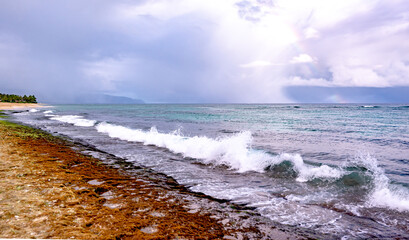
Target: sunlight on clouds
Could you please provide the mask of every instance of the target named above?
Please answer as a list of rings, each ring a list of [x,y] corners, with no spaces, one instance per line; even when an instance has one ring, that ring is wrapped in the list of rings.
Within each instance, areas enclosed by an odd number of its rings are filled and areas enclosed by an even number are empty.
[[[292,63],[309,63],[314,61],[314,59],[309,55],[304,53],[302,54],[301,54],[292,58],[293,59],[289,62]]]
[[[262,70],[270,66],[282,66],[277,60],[284,50],[292,44],[298,41],[298,36],[294,29],[285,16],[278,12],[271,1],[246,1],[245,9],[254,9],[250,11],[243,11],[242,1],[151,1],[130,7],[123,5],[118,13],[121,25],[128,22],[130,26],[139,21],[141,17],[151,16],[153,21],[158,20],[160,25],[164,22],[179,24],[171,19],[184,19],[183,22],[195,22],[208,37],[207,41],[203,42],[201,52],[204,55],[196,56],[203,59],[207,70],[201,78],[202,87],[198,95],[208,96],[210,98],[227,100],[219,96],[225,96],[232,101],[246,101],[251,102],[258,101],[263,102],[262,95],[265,101],[285,101],[286,99],[280,92],[283,83],[276,70]],[[166,33],[174,26],[170,24],[165,28],[154,26],[153,38],[166,38]],[[125,33],[134,35],[149,34],[152,28],[143,29],[136,31],[123,28]],[[245,75],[241,71],[246,71]]]
[[[164,21],[168,21],[174,18],[185,17],[188,19],[195,17],[200,16],[204,19],[215,28],[215,34],[221,34],[224,40],[231,44],[242,39],[238,39],[233,37],[243,37],[252,39],[256,43],[262,42],[266,45],[270,44],[273,48],[276,44],[285,45],[297,41],[297,36],[289,25],[285,17],[280,14],[277,14],[270,10],[275,9],[270,0],[263,4],[258,1],[245,1],[249,4],[255,3],[258,10],[256,13],[239,14],[242,10],[239,3],[244,1],[235,1],[233,0],[223,1],[209,0],[211,1],[189,0],[178,0],[149,1],[142,3],[132,5],[128,4],[119,5],[116,10],[116,17],[122,25],[127,20],[132,26],[132,22],[142,17],[152,17]],[[247,21],[251,17],[257,18],[257,21]],[[233,39],[220,33],[231,34]]]
[[[319,32],[315,29],[311,27],[308,27],[308,28],[304,30],[304,35],[306,39],[320,38],[320,36]]]
[[[276,3],[277,7],[288,17],[289,21],[297,21],[302,20],[304,24],[309,24],[313,27],[318,28],[329,27],[353,15],[369,11],[379,0],[367,1],[369,0],[347,0],[339,1],[317,0],[302,1],[296,0],[277,0]]]
[[[245,68],[262,67],[270,66],[273,65],[271,62],[259,60],[258,61],[254,61],[249,63],[239,65],[241,66],[239,67]]]
[[[315,11],[308,22],[309,26],[303,31],[307,40],[303,48],[318,57],[319,61],[314,61],[314,70],[329,71],[325,80],[318,75],[289,77],[289,85],[304,85],[342,87],[379,87],[408,86],[407,76],[409,68],[408,64],[409,58],[409,45],[402,44],[408,38],[407,34],[409,26],[405,12],[404,1],[397,0],[396,6],[376,1],[348,1],[329,6],[326,2]],[[319,32],[319,38],[309,38],[308,28],[313,28]],[[325,15],[334,11],[334,17]],[[384,12],[388,11],[389,15],[385,16]],[[320,1],[313,1],[314,5]],[[329,10],[324,15],[325,9]],[[396,51],[397,45],[400,50]]]
[[[333,74],[333,84],[336,86],[347,86],[370,87],[389,87],[390,83],[383,78],[376,72],[373,69],[361,67],[351,67],[337,66],[332,68]]]

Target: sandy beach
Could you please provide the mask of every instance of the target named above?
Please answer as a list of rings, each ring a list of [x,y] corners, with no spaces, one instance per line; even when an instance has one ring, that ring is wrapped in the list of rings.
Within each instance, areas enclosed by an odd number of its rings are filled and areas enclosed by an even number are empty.
[[[7,110],[22,109],[37,108],[46,107],[46,106],[42,104],[28,103],[16,103],[0,102],[0,110]]]
[[[171,179],[158,175],[150,174],[149,170],[137,168],[133,171],[124,172],[121,166],[109,166],[99,159],[79,153],[79,148],[70,142],[50,135],[45,132],[5,121],[0,119],[0,219],[0,238],[45,238],[106,239],[289,239],[302,238],[271,226],[257,226],[257,218],[227,203],[221,203],[187,191],[184,187],[180,186]]]

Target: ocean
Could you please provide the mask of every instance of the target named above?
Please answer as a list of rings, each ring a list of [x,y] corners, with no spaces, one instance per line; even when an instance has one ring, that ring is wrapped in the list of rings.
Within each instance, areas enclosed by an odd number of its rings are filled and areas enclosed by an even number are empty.
[[[179,183],[196,192],[200,192],[221,199],[225,199],[250,208],[267,219],[286,225],[305,229],[317,233],[325,233],[341,239],[390,238],[409,239],[409,105],[315,104],[290,105],[286,104],[197,104],[193,105],[177,104],[142,104],[138,105],[56,105],[49,108],[10,112],[14,120],[40,128],[57,135],[62,135],[84,142],[136,165],[147,167],[172,177]]]

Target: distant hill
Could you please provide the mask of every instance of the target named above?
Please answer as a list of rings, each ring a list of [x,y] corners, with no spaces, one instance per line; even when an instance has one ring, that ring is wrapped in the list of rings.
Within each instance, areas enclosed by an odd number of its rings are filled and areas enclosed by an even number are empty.
[[[121,96],[115,96],[103,94],[91,94],[89,95],[85,95],[77,96],[74,101],[73,103],[80,104],[143,104],[144,102],[143,100],[130,98]]]

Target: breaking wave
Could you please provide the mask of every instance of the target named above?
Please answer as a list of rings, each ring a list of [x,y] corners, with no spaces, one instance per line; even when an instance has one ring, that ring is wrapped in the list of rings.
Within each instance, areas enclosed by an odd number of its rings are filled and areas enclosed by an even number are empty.
[[[409,194],[408,190],[400,186],[395,184],[391,184],[390,180],[385,174],[383,169],[379,167],[377,159],[369,155],[362,155],[357,158],[356,161],[361,164],[369,170],[368,172],[373,179],[373,186],[367,199],[366,204],[369,207],[385,207],[396,210],[401,211],[409,211]]]
[[[52,117],[57,116],[53,114],[53,111],[49,110],[47,110],[42,113],[47,117]]]
[[[329,165],[314,166],[306,164],[303,159],[299,154],[293,154],[283,153],[273,158],[270,166],[267,167],[266,170],[270,170],[275,173],[280,172],[285,172],[289,173],[293,172],[296,177],[296,180],[300,182],[306,182],[315,179],[338,179],[344,175],[344,171],[341,169],[328,166]]]
[[[57,120],[58,121],[72,124],[76,126],[87,127],[91,127],[95,125],[96,123],[96,121],[95,120],[91,120],[85,119],[81,116],[75,115],[65,115],[61,116],[53,116],[49,119],[53,120]]]
[[[218,166],[226,166],[230,169],[241,173],[250,171],[265,172],[276,177],[294,178],[297,182],[307,182],[318,179],[325,181],[331,181],[344,187],[355,187],[364,186],[367,197],[365,207],[377,207],[388,208],[400,211],[409,211],[409,191],[404,187],[391,183],[389,179],[385,174],[383,169],[379,167],[376,159],[369,155],[361,155],[339,167],[324,165],[313,165],[305,162],[301,155],[288,153],[272,154],[262,150],[253,149],[251,145],[253,140],[251,132],[247,131],[236,133],[227,137],[211,138],[204,136],[197,136],[189,137],[185,136],[178,130],[168,133],[161,133],[154,127],[147,131],[125,127],[104,122],[98,123],[94,120],[89,120],[77,115],[65,115],[61,116],[49,115],[51,119],[83,127],[95,127],[98,132],[106,134],[110,137],[133,142],[138,142],[163,148],[187,158],[193,158],[205,164],[210,164]],[[51,114],[51,111],[46,111],[45,114]]]
[[[360,107],[364,108],[381,108],[381,106],[373,105],[364,105]]]
[[[239,172],[245,172],[249,171],[264,172],[285,161],[291,162],[293,167],[297,174],[296,181],[305,182],[317,178],[339,178],[343,174],[342,170],[325,165],[317,167],[305,164],[302,158],[299,154],[289,154],[285,153],[278,155],[273,155],[263,151],[251,148],[252,136],[250,132],[241,132],[228,137],[214,139],[203,136],[185,137],[178,130],[171,133],[160,133],[153,127],[148,131],[139,130],[111,124],[107,123],[101,123],[95,126],[98,132],[105,133],[114,138],[118,138],[122,140],[144,143],[146,145],[154,145],[160,147],[166,148],[175,153],[181,154],[185,157],[195,158],[201,161],[205,164],[224,165]]]
[[[276,155],[260,150],[256,150],[251,147],[252,139],[251,133],[247,131],[234,134],[228,137],[212,139],[204,136],[185,137],[178,130],[170,133],[161,133],[153,126],[149,131],[145,131],[138,129],[131,129],[126,127],[103,122],[95,126],[98,132],[104,133],[113,138],[166,148],[174,153],[181,154],[185,157],[194,158],[205,164],[222,165],[226,166],[233,170],[240,172],[254,171],[259,172],[268,172],[274,175],[284,174],[286,177],[293,176],[297,182],[307,182],[315,179],[328,180],[336,182],[342,182],[344,187],[364,186],[370,188],[367,198],[367,207],[384,207],[401,211],[409,211],[409,194],[407,190],[396,185],[390,184],[390,181],[384,173],[383,169],[378,166],[377,160],[369,155],[363,155],[341,167],[333,167],[326,165],[315,166],[304,162],[303,158],[298,154],[294,154],[284,153]]]

